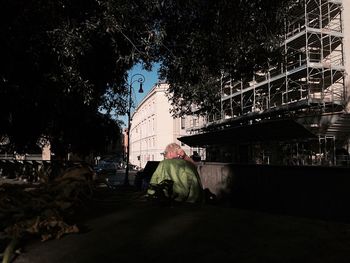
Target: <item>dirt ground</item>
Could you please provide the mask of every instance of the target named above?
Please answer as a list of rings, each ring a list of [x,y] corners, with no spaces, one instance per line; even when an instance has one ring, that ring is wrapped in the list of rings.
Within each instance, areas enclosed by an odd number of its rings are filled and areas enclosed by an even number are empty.
[[[71,263],[110,262],[240,262],[248,263],[253,262],[305,262],[332,263],[349,262],[350,254],[350,224],[338,222],[333,222],[282,215],[274,215],[255,211],[241,210],[222,205],[204,205],[200,206],[182,205],[163,207],[152,205],[143,198],[143,193],[137,192],[130,189],[117,189],[113,190],[101,189],[96,195],[94,201],[80,213],[76,219],[81,232],[64,236],[60,239],[43,242],[37,239],[24,242],[22,252],[15,258],[14,263]]]

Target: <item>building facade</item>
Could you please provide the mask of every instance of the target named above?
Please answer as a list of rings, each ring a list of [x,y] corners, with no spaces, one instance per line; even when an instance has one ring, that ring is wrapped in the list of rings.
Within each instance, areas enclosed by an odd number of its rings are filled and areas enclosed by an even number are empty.
[[[304,6],[293,11],[294,18],[286,23],[285,34],[281,39],[281,54],[283,54],[283,62],[272,66],[266,71],[255,72],[253,79],[248,82],[233,79],[223,73],[221,80],[221,100],[216,108],[221,110],[212,113],[208,113],[206,123],[199,128],[189,127],[190,131],[196,131],[195,135],[179,138],[185,143],[192,146],[206,146],[209,160],[248,163],[307,165],[338,165],[345,162],[349,164],[350,112],[349,96],[350,92],[349,68],[350,64],[350,2],[346,0],[301,0]]]
[[[136,108],[132,115],[130,134],[130,163],[139,167],[143,168],[148,161],[159,161],[164,159],[163,153],[166,146],[167,145],[174,142],[180,144],[189,156],[193,153],[193,149],[185,145],[177,139],[188,134],[185,128],[187,117],[179,118],[173,118],[170,112],[171,106],[166,93],[169,85],[165,83],[157,83]]]

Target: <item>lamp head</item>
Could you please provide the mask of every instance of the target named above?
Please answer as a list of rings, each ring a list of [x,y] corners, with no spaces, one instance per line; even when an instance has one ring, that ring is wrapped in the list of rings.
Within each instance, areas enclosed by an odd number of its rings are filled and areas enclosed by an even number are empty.
[[[143,90],[143,85],[141,81],[140,83],[140,87],[138,92],[141,93],[145,92]]]

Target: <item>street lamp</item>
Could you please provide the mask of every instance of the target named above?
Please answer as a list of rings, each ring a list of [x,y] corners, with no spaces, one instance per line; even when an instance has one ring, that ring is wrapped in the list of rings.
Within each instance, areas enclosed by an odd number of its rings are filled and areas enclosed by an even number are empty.
[[[130,114],[131,116],[132,98],[132,87],[133,83],[137,82],[140,83],[139,93],[143,93],[142,85],[145,81],[145,77],[141,74],[139,73],[135,73],[137,74],[132,75],[130,81],[128,85],[129,91],[129,98],[127,115],[128,117],[128,125],[126,135],[127,139],[127,143],[126,162],[126,168],[124,181],[124,185],[129,185],[129,166],[130,148],[130,135],[131,119]]]

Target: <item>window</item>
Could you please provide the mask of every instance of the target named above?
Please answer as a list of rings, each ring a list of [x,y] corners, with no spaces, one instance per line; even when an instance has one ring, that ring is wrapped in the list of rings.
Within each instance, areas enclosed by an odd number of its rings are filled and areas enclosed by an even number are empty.
[[[181,129],[185,129],[185,118],[183,117],[181,117]]]

